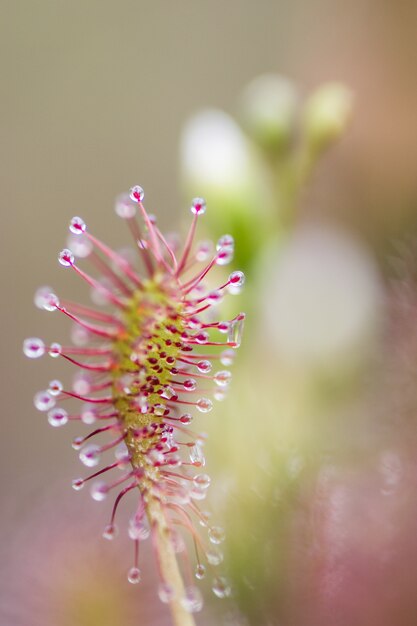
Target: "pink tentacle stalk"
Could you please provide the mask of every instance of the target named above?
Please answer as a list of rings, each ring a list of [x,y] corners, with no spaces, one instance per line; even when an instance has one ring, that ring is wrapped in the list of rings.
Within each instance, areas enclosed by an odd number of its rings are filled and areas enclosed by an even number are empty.
[[[70,232],[83,237],[90,247],[90,261],[103,275],[96,278],[77,266],[72,250],[64,249],[59,255],[59,263],[74,270],[93,290],[93,296],[112,310],[108,311],[59,299],[49,287],[40,288],[35,297],[36,306],[49,311],[59,310],[84,332],[91,345],[62,346],[58,343],[45,344],[41,339],[31,338],[24,341],[24,353],[32,359],[43,356],[60,357],[80,371],[72,389],[65,390],[59,380],[51,381],[47,389],[36,394],[34,402],[37,409],[46,413],[50,424],[56,428],[72,420],[97,425],[89,434],[75,439],[73,444],[85,466],[91,468],[99,465],[101,457],[115,453],[116,458],[86,477],[72,481],[76,491],[94,479],[90,490],[94,500],[104,500],[113,489],[121,488],[115,499],[110,520],[103,533],[105,539],[113,539],[117,532],[115,520],[119,505],[127,493],[137,490],[139,501],[129,525],[129,536],[133,543],[133,564],[127,575],[131,584],[139,583],[142,576],[139,567],[140,543],[151,536],[155,548],[161,581],[159,591],[160,600],[169,604],[176,626],[193,626],[192,614],[202,608],[202,595],[190,578],[190,556],[184,553],[179,564],[176,554],[186,549],[179,528],[191,534],[197,563],[195,577],[200,580],[205,574],[204,558],[210,568],[220,564],[222,557],[217,547],[225,536],[220,527],[210,525],[195,503],[205,497],[210,481],[209,475],[195,471],[204,466],[203,438],[188,428],[193,419],[193,409],[205,414],[213,408],[213,402],[201,392],[221,397],[230,383],[230,371],[216,368],[219,363],[226,367],[232,364],[235,349],[240,345],[244,317],[241,313],[227,321],[215,321],[206,314],[221,301],[223,294],[236,292],[244,283],[243,272],[232,272],[214,292],[205,290],[203,281],[212,270],[229,262],[233,255],[233,239],[227,234],[218,241],[216,254],[208,261],[211,246],[194,244],[197,221],[207,208],[203,198],[194,198],[191,207],[193,218],[181,255],[177,258],[176,247],[157,227],[154,218],[145,210],[143,188],[136,186],[117,201],[116,212],[126,220],[142,259],[146,275],[142,278],[135,262],[114,251],[90,233],[81,217],[71,219]],[[223,577],[216,577],[212,589],[218,597],[230,595],[230,588]],[[206,526],[209,542],[215,546],[209,550],[201,536],[201,525]],[[118,469],[126,470],[107,483],[100,480]],[[82,401],[81,410],[69,412],[63,406]],[[137,208],[144,223],[144,236],[135,215]],[[97,438],[109,437],[108,443],[90,443]],[[181,569],[185,569],[187,584],[183,582]],[[222,349],[211,353],[207,346]],[[205,264],[199,271],[194,268],[200,263]],[[182,407],[189,407],[192,412],[183,412]],[[194,524],[194,515],[200,523]]]

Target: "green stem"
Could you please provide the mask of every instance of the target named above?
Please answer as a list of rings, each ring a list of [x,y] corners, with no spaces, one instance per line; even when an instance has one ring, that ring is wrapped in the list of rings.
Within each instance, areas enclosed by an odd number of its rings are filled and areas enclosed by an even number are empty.
[[[149,505],[148,510],[148,514],[151,525],[155,528],[155,541],[160,571],[163,581],[172,587],[173,591],[173,598],[169,604],[174,626],[197,626],[192,614],[185,610],[181,602],[185,595],[185,589],[184,584],[177,560],[165,515],[161,504],[158,500],[154,500]]]

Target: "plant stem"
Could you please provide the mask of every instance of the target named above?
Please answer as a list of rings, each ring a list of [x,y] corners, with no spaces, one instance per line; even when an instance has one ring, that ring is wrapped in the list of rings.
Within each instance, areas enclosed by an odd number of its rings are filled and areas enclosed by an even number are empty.
[[[154,529],[154,538],[161,576],[164,582],[171,586],[173,590],[173,598],[169,604],[174,626],[197,626],[192,614],[185,610],[181,602],[185,595],[185,591],[184,584],[177,560],[165,515],[161,504],[158,500],[154,500],[149,505],[148,514],[151,524]]]

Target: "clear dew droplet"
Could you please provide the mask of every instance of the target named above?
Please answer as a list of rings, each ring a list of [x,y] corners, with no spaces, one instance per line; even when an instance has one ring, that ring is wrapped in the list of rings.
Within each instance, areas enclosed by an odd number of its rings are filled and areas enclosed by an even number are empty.
[[[88,467],[92,467],[96,466],[99,462],[100,456],[100,450],[98,446],[94,444],[91,444],[84,447],[81,451],[79,455],[80,460],[84,465]]]
[[[228,335],[228,342],[234,344],[234,347],[238,348],[241,344],[242,337],[244,324],[244,315],[242,314],[232,321],[231,321],[229,330]]]
[[[222,370],[217,372],[214,376],[215,381],[218,386],[223,387],[227,386],[230,382],[231,378],[231,373],[226,370]]]
[[[224,248],[234,248],[234,239],[231,235],[227,234],[226,234],[222,236],[221,236],[218,241],[216,245],[216,250],[219,251]]]
[[[205,499],[207,495],[207,494],[206,490],[200,487],[193,487],[189,492],[190,497],[194,500],[201,501]]]
[[[57,407],[50,410],[47,415],[49,424],[54,427],[59,427],[65,425],[68,421],[68,412],[61,408]]]
[[[134,517],[129,521],[128,532],[129,537],[133,540],[140,540],[142,541],[147,539],[150,535],[150,530],[149,526],[145,520],[139,520]]]
[[[219,304],[221,301],[223,297],[223,293],[219,290],[215,290],[215,291],[210,292],[207,297],[207,303],[211,305]]]
[[[87,395],[90,391],[91,387],[91,378],[87,373],[83,372],[77,372],[74,377],[72,387],[74,392],[78,394],[83,396]]]
[[[86,229],[86,225],[83,219],[77,216],[76,216],[71,219],[69,227],[71,233],[78,235],[85,233]]]
[[[227,394],[226,389],[222,388],[219,388],[214,391],[214,399],[221,402],[222,401],[226,398]]]
[[[75,257],[82,258],[87,258],[91,254],[93,247],[92,242],[88,239],[86,235],[76,235],[70,234],[67,239],[67,245],[72,251]]]
[[[232,261],[234,252],[233,248],[225,247],[221,247],[217,254],[216,261],[216,265],[223,266],[228,264]]]
[[[196,566],[195,572],[195,576],[198,580],[202,580],[205,576],[206,572],[206,569],[204,565],[200,563]]]
[[[218,576],[213,580],[213,584],[212,588],[213,592],[218,598],[223,598],[231,596],[231,588],[226,578],[222,576]]]
[[[102,481],[97,481],[92,484],[90,492],[92,498],[97,501],[101,501],[105,500],[108,494],[109,489],[106,483]]]
[[[85,482],[82,478],[77,478],[72,481],[72,488],[77,491],[81,490],[84,486]]]
[[[195,486],[200,488],[202,489],[206,489],[210,486],[211,480],[210,476],[207,474],[198,474],[194,476],[193,481]]]
[[[41,339],[37,338],[29,338],[24,341],[23,346],[23,351],[26,357],[34,359],[42,357],[45,353],[45,344]]]
[[[209,529],[208,533],[211,543],[212,543],[216,545],[221,544],[225,539],[225,533],[224,529],[218,526],[214,526],[210,528]]]
[[[216,548],[212,548],[206,552],[206,557],[209,564],[213,566],[217,566],[221,564],[223,561],[223,553],[219,550]]]
[[[93,424],[98,419],[96,410],[95,408],[91,408],[87,406],[82,409],[81,414],[81,419],[84,424],[89,425]]]
[[[202,373],[208,373],[211,371],[212,367],[212,365],[210,361],[206,360],[202,360],[197,363],[197,369]]]
[[[104,529],[102,535],[103,538],[110,541],[112,540],[116,537],[118,533],[118,529],[116,525],[114,524],[108,524]]]
[[[205,464],[205,458],[202,450],[200,445],[196,444],[190,449],[190,451],[189,456],[192,463],[199,466],[204,466]]]
[[[190,209],[193,214],[197,215],[201,215],[205,213],[206,209],[206,203],[204,199],[200,197],[197,197],[192,200],[191,209]]]
[[[68,267],[73,265],[75,260],[72,251],[67,248],[65,248],[60,252],[58,256],[58,260],[61,265],[65,267]]]
[[[209,241],[203,241],[198,243],[196,248],[195,257],[198,262],[204,262],[209,259],[213,252],[213,242]]]
[[[182,415],[181,415],[180,419],[179,417],[181,423],[187,425],[191,423],[193,419],[193,417],[191,414],[187,413]]]
[[[143,201],[144,197],[144,192],[143,188],[138,185],[134,185],[130,190],[129,196],[131,200],[135,202],[140,203]]]
[[[53,380],[49,382],[48,393],[53,396],[58,396],[61,392],[63,389],[63,385],[61,381],[57,380]]]
[[[175,591],[173,587],[169,584],[163,582],[159,584],[158,591],[158,595],[161,602],[167,604],[171,602],[174,599],[175,595]]]
[[[132,200],[129,194],[123,193],[116,197],[115,206],[115,211],[118,216],[123,219],[130,219],[134,217],[136,213],[136,201]]]
[[[48,299],[49,294],[53,293],[53,289],[51,287],[47,286],[42,286],[36,290],[34,297],[34,303],[36,307],[40,309],[44,309],[45,307],[45,302],[47,302],[47,297]]]
[[[235,357],[235,352],[231,349],[227,349],[222,352],[220,356],[220,361],[222,365],[227,367],[232,365]]]
[[[200,591],[196,586],[190,586],[185,589],[185,594],[181,601],[182,606],[187,612],[192,613],[199,612],[203,607],[203,599],[202,595]]]
[[[34,399],[34,405],[36,409],[43,412],[48,411],[54,407],[56,403],[55,399],[46,391],[41,391],[35,394]]]
[[[242,287],[245,281],[245,276],[243,272],[239,271],[235,271],[230,274],[229,279],[228,279],[230,284],[234,287]]]
[[[196,405],[199,411],[203,413],[206,413],[211,411],[213,407],[212,401],[210,399],[206,398],[199,398],[201,399],[197,400]]]
[[[76,437],[75,437],[72,442],[72,447],[73,449],[79,451],[82,446],[84,442],[84,438],[80,436]]]
[[[141,580],[141,573],[138,567],[132,567],[128,572],[127,576],[128,580],[131,584],[138,584]]]
[[[48,351],[49,356],[52,356],[50,357],[55,358],[59,357],[62,351],[62,347],[61,344],[55,342],[51,344]]]

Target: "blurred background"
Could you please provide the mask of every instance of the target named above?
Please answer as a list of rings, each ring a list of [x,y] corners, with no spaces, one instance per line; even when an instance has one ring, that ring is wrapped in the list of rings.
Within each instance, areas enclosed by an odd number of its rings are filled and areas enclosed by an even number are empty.
[[[211,600],[201,623],[292,626],[416,625],[417,533],[416,379],[417,229],[417,5],[409,0],[332,0],[192,1],[2,0],[0,26],[1,111],[0,130],[2,209],[2,429],[0,463],[3,537],[0,624],[7,625],[101,626],[170,623],[153,594],[154,566],[149,558],[149,580],[140,591],[125,588],[123,546],[95,544],[109,511],[70,489],[70,480],[81,472],[67,432],[53,432],[33,407],[32,396],[52,378],[68,379],[71,373],[60,363],[46,359],[35,365],[24,359],[20,346],[27,335],[62,341],[70,334],[64,319],[42,313],[32,305],[36,287],[47,284],[70,297],[85,299],[85,289],[59,267],[55,256],[65,243],[69,218],[80,213],[97,235],[116,248],[127,244],[127,232],[113,212],[114,196],[138,182],[146,189],[146,204],[167,231],[182,230],[193,194],[209,199],[204,235],[215,239],[228,232],[236,239],[236,263],[247,275],[245,290],[230,307],[249,312],[244,342],[234,365],[234,378],[228,398],[198,425],[210,434],[207,455],[213,480],[211,504],[227,529],[226,566],[235,593],[227,607]]]

